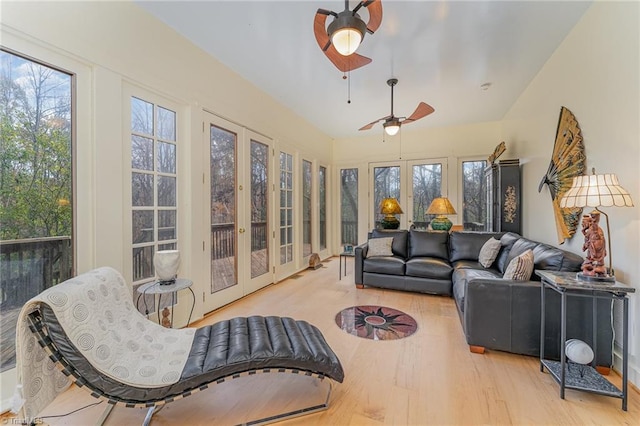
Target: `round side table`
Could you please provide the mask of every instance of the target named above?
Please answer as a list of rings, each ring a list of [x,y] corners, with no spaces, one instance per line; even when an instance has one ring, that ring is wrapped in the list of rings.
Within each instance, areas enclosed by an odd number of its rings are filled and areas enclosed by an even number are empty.
[[[138,296],[136,302],[136,306],[138,309],[140,298],[147,295],[153,295],[155,300],[155,296],[158,296],[157,307],[158,323],[166,327],[173,327],[173,313],[177,292],[181,290],[187,289],[191,292],[192,298],[192,304],[186,327],[189,325],[195,305],[195,294],[191,288],[193,281],[188,279],[181,278],[177,278],[175,283],[166,285],[156,281],[141,285],[137,288]],[[169,317],[169,310],[166,306],[163,311],[163,319],[160,318],[160,308],[162,296],[167,294],[171,294],[171,301],[170,320]],[[144,312],[148,315],[148,309]],[[145,308],[146,306],[146,297],[145,300]]]

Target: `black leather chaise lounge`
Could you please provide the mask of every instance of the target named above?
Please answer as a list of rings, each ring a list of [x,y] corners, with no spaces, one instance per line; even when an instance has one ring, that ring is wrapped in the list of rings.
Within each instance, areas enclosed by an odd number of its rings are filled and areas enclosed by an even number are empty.
[[[23,416],[34,419],[50,398],[65,388],[64,377],[89,390],[94,397],[106,399],[109,405],[99,422],[104,422],[114,405],[149,408],[144,424],[166,404],[230,379],[260,373],[286,372],[342,382],[344,373],[339,360],[317,328],[309,323],[289,318],[257,316],[234,318],[196,329],[167,329],[147,320],[133,306],[130,290],[119,273],[110,268],[100,268],[53,287],[27,303],[21,314],[18,333],[18,354],[19,382],[23,384],[25,404]],[[326,401],[322,404],[270,417],[269,421],[314,412],[328,408],[331,387],[329,383]],[[51,361],[57,365],[64,376],[51,379]],[[49,358],[33,355],[34,349],[44,349]]]

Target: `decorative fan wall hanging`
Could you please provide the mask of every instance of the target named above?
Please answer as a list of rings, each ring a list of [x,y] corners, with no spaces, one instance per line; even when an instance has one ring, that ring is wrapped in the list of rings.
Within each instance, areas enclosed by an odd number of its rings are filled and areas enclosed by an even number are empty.
[[[314,19],[314,32],[318,45],[332,63],[341,71],[345,73],[369,64],[372,60],[355,52],[367,33],[373,34],[379,27],[382,21],[382,5],[380,0],[372,0],[360,1],[353,10],[349,10],[349,1],[345,0],[345,10],[339,13],[323,9],[318,9]],[[369,12],[369,20],[366,24],[357,12],[364,7]],[[334,20],[326,27],[327,16],[333,16]]]
[[[548,185],[552,200],[559,244],[563,244],[566,239],[572,237],[580,223],[582,208],[560,208],[560,201],[565,193],[571,188],[574,177],[585,174],[586,164],[586,158],[581,130],[575,117],[568,108],[561,107],[552,157],[548,170],[540,183],[538,189],[540,193],[545,183]]]
[[[377,122],[384,120],[383,127],[386,133],[391,136],[395,135],[399,130],[401,125],[410,123],[418,120],[434,112],[434,108],[424,102],[420,102],[411,116],[407,117],[397,117],[394,115],[393,88],[398,83],[398,79],[392,78],[386,81],[391,88],[391,114],[387,116],[378,119],[360,128],[359,130],[367,130],[372,128]]]

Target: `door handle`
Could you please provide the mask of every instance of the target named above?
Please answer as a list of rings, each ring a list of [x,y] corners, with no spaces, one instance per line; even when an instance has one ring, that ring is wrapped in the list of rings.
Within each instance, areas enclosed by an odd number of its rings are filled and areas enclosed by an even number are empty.
[[[239,232],[240,234],[245,233],[245,229],[243,228],[239,228]]]

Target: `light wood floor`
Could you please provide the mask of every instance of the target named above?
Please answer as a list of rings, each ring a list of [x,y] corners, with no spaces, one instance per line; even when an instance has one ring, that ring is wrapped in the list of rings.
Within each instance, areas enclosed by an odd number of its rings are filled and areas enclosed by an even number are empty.
[[[264,289],[213,313],[194,326],[200,326],[236,316],[261,315],[278,315],[304,319],[318,326],[342,362],[346,376],[343,384],[334,384],[330,408],[326,411],[282,422],[283,425],[510,425],[590,425],[640,425],[640,393],[630,390],[628,412],[621,411],[621,400],[567,389],[565,401],[560,399],[558,387],[548,373],[540,373],[537,358],[490,351],[482,355],[469,353],[453,300],[449,298],[367,288],[358,291],[353,284],[353,259],[348,259],[347,276],[338,281],[338,258],[334,258],[319,269],[303,271],[301,278],[287,280]],[[297,376],[289,374],[262,374],[255,382],[244,382],[240,379],[225,383],[170,404],[154,417],[152,425],[236,424],[248,416],[265,414],[268,408],[290,403],[301,396],[319,391],[318,383],[308,378],[301,384]],[[415,334],[405,339],[393,341],[371,341],[346,334],[335,325],[334,317],[341,309],[358,304],[379,304],[404,311],[415,318],[419,328]],[[42,415],[65,413],[95,401],[83,389],[71,388],[51,404]],[[63,418],[44,420],[51,425],[92,425],[103,410],[102,405]],[[144,410],[115,407],[106,425],[141,424],[145,414]],[[608,379],[619,385],[620,377],[612,373]]]

